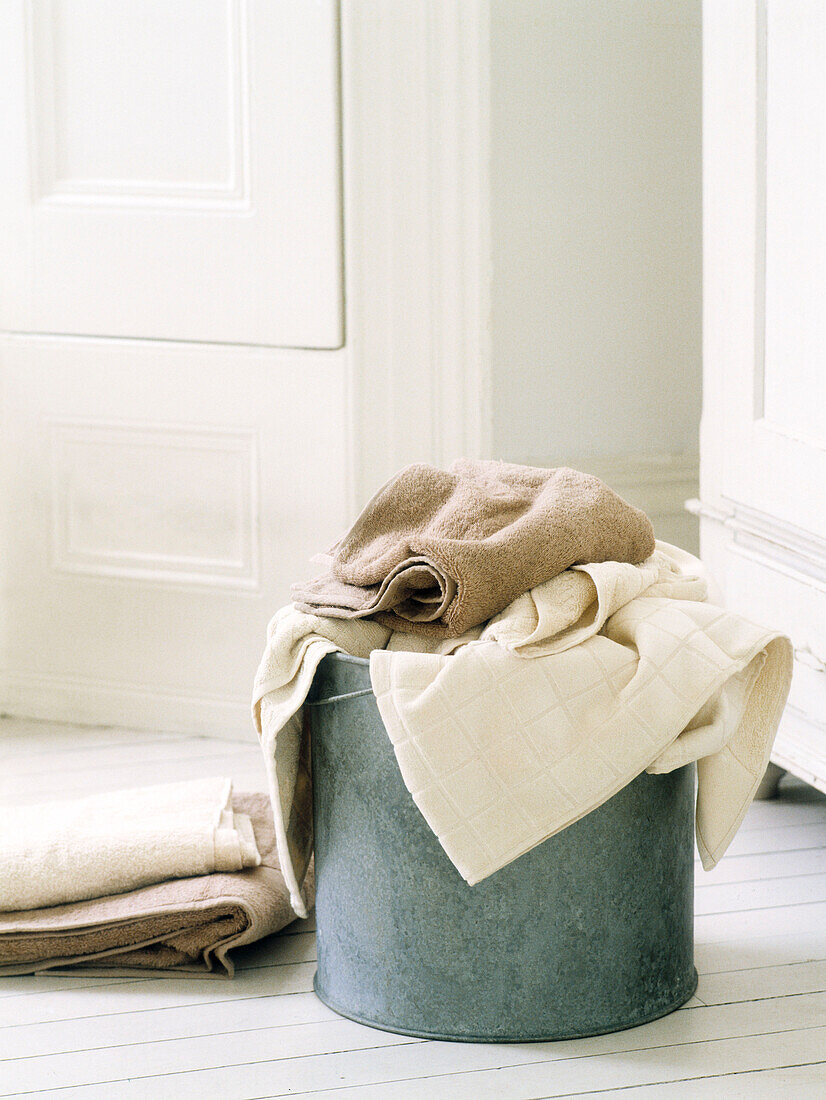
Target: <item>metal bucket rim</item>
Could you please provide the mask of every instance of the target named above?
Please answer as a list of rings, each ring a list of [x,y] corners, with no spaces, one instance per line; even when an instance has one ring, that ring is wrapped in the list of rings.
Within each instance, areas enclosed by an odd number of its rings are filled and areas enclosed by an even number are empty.
[[[307,702],[305,706],[314,708],[373,695],[372,689],[369,688],[356,691]]]
[[[326,655],[326,656],[334,659],[363,666],[369,666],[369,658],[365,658],[352,655],[342,651],[334,651]]]
[[[371,686],[362,689],[323,698],[306,701],[304,706],[314,708],[373,695]],[[343,651],[334,651],[324,656],[323,660],[332,659],[338,662],[353,664],[362,667],[369,667],[369,658],[364,658],[351,655]]]

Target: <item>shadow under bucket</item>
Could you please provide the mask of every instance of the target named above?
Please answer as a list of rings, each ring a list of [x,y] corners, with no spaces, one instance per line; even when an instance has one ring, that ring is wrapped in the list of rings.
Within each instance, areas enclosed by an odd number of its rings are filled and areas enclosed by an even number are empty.
[[[370,687],[369,661],[333,653],[321,661],[308,702],[313,767],[318,961],[314,985],[320,999],[339,1014],[385,1030],[427,1038],[484,1042],[523,1042],[581,1037],[628,1028],[668,1014],[690,998],[698,984],[693,962],[693,853],[694,765],[663,775],[642,774],[605,804],[477,885],[468,887],[448,858],[407,791]]]

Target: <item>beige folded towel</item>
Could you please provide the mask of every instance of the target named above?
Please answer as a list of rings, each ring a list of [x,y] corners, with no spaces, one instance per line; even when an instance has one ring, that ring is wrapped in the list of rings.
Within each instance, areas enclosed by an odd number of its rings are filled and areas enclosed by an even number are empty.
[[[248,817],[231,811],[232,780],[218,777],[98,794],[87,798],[8,808],[0,818],[0,910],[32,909],[129,891],[155,882],[218,871],[235,871],[261,863]]]
[[[491,461],[459,460],[446,472],[428,464],[414,464],[397,473],[369,502],[349,533],[332,550],[330,572],[293,588],[294,603],[305,613],[340,618],[374,617],[388,628],[439,637],[456,636],[492,617],[520,595],[577,563],[613,561],[639,563],[654,551],[653,528],[645,514],[628,504],[597,478],[565,467],[544,469]]]
[[[148,970],[165,970],[231,977],[235,968],[227,952],[280,930],[296,917],[279,866],[269,800],[265,794],[236,794],[233,798],[233,812],[250,820],[261,858],[260,866],[232,873],[213,873],[163,882],[123,894],[34,910],[0,913],[0,976],[61,969],[110,974],[144,973]],[[312,867],[303,884],[302,901],[305,907],[313,903]]]
[[[407,788],[454,865],[470,884],[477,883],[605,802],[644,770],[662,774],[697,760],[696,840],[704,868],[709,869],[721,858],[739,827],[766,768],[791,681],[792,653],[789,639],[686,593],[703,585],[700,577],[656,575],[656,555],[639,569],[614,563],[577,567],[517,600],[476,639],[449,656],[376,650],[370,656],[371,683]],[[556,634],[565,607],[580,616]]]

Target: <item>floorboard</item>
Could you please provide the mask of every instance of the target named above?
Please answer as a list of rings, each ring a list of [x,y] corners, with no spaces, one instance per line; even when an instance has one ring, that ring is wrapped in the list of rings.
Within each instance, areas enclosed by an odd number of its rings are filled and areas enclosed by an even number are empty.
[[[777,800],[753,805],[726,858],[711,872],[696,871],[696,960],[700,978],[697,996],[679,1011],[643,1027],[596,1038],[554,1043],[505,1045],[429,1042],[377,1031],[340,1018],[312,994],[315,953],[315,920],[297,921],[283,933],[239,951],[234,981],[161,977],[129,978],[66,976],[0,978],[0,1097],[81,1097],[85,1100],[255,1100],[285,1095],[346,1100],[466,1100],[617,1096],[647,1100],[715,1097],[826,1097],[826,796],[787,777]],[[6,806],[190,776],[232,775],[237,789],[265,789],[265,775],[257,746],[237,741],[0,719],[0,803]]]

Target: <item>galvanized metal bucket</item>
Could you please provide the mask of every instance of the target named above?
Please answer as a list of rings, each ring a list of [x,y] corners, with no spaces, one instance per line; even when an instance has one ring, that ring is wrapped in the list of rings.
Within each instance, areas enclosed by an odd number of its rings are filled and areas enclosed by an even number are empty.
[[[307,704],[312,739],[318,958],[314,987],[321,1000],[341,1015],[385,1030],[423,1037],[461,1041],[524,1042],[587,1036],[631,1027],[665,1015],[689,999],[698,983],[693,963],[693,765],[665,775],[642,775],[599,808],[479,884],[469,887],[454,868],[406,790],[370,687],[368,661],[334,653],[322,660]]]

